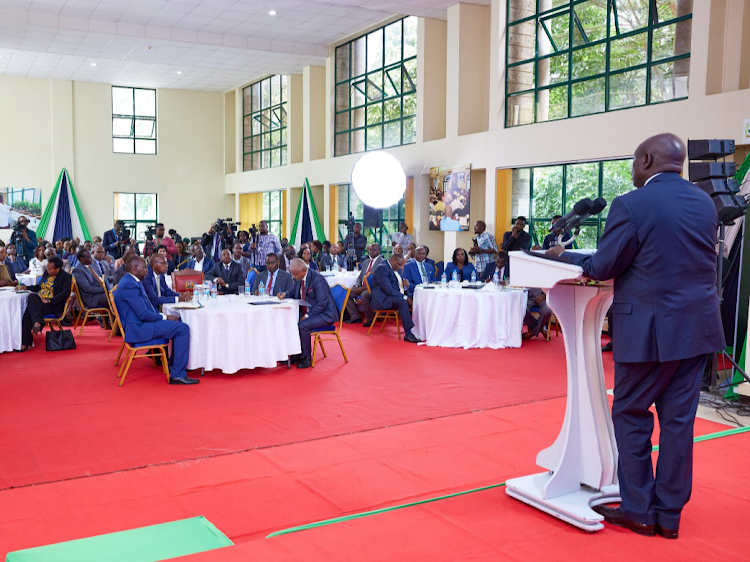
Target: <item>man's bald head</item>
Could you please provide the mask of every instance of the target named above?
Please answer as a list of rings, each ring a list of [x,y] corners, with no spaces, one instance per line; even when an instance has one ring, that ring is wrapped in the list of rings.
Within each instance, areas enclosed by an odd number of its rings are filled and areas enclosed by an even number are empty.
[[[664,133],[649,138],[640,144],[636,150],[634,156],[632,179],[635,187],[642,187],[648,179],[658,173],[671,172],[680,174],[683,170],[683,165],[686,158],[686,147],[682,140],[674,134]]]
[[[292,275],[294,279],[298,281],[302,279],[306,275],[308,268],[307,264],[301,258],[296,258],[290,261],[289,271]]]
[[[147,273],[147,268],[145,259],[139,256],[135,255],[126,262],[125,267],[126,271],[136,277],[142,281],[145,277]]]

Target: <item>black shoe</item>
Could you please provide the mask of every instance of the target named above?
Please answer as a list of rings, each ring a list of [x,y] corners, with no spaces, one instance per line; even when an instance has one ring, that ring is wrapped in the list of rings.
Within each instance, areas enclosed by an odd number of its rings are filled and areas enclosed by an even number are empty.
[[[660,524],[656,524],[655,529],[655,533],[667,539],[678,539],[678,530],[668,529],[664,527],[663,528]]]
[[[409,334],[404,336],[404,340],[403,341],[410,343],[419,343],[422,341],[412,334]]]
[[[602,352],[612,352],[613,348],[613,345],[611,341],[604,346],[601,349]]]
[[[655,536],[655,525],[642,524],[634,521],[622,514],[620,508],[614,508],[602,505],[591,508],[596,512],[604,516],[605,521],[613,525],[626,528],[638,534],[649,537]]]
[[[358,318],[352,319],[351,318],[347,320],[346,319],[344,323],[349,324],[362,323],[362,319],[360,318]]]
[[[370,321],[368,322],[363,323],[363,327],[365,328],[369,328],[372,324],[374,322]]]
[[[66,318],[67,319],[63,319],[61,323],[64,326],[72,326],[72,322]]]
[[[310,368],[312,365],[312,361],[310,357],[304,357],[302,360],[297,363],[297,368],[299,369],[303,369]]]
[[[301,360],[302,362],[303,357],[301,354],[297,354],[295,355],[291,355],[289,359],[292,364],[295,364],[300,362]]]
[[[200,383],[200,379],[191,378],[186,376],[184,377],[170,377],[169,384],[191,385]]]

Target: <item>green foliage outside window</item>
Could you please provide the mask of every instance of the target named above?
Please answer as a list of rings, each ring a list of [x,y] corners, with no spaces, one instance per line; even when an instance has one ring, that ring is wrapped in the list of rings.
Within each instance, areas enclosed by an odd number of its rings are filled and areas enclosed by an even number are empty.
[[[405,201],[403,197],[397,204],[383,210],[383,229],[363,228],[362,232],[367,237],[368,243],[381,243],[383,255],[391,255],[391,244],[390,235],[398,231],[398,225],[405,220]],[[356,222],[362,224],[364,215],[364,207],[350,184],[344,184],[338,186],[338,206],[338,238],[334,241],[344,240],[347,234],[346,221],[351,211]]]

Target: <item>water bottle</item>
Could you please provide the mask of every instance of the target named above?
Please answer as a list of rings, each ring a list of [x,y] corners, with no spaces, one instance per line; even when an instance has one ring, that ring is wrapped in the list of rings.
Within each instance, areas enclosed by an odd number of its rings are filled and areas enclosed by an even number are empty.
[[[248,280],[246,280],[244,286],[244,294],[245,298],[249,298],[250,297],[252,292],[252,288]]]
[[[459,281],[457,270],[454,269],[451,280],[451,285],[456,286],[454,285],[458,285]]]
[[[477,278],[476,271],[472,271],[471,278],[471,283],[474,284],[476,283]]]
[[[266,291],[264,282],[261,281],[259,284],[258,291],[259,295],[261,298],[265,298],[265,291]]]
[[[495,288],[496,292],[500,290],[500,280],[496,272],[493,276],[493,284]]]
[[[212,300],[217,298],[218,296],[218,291],[216,286],[213,282],[209,282],[210,292],[210,297]]]
[[[441,279],[441,288],[446,288],[447,286],[447,275],[444,273],[443,272]]]

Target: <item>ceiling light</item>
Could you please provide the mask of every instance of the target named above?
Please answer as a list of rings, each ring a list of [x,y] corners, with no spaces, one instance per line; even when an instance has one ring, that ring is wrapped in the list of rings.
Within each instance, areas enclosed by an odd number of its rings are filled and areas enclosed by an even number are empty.
[[[183,72],[178,70],[177,73],[179,75],[183,74],[181,73]]]
[[[270,16],[274,16],[278,13],[274,10],[271,10],[268,12]]]
[[[98,65],[94,62],[92,62],[91,65],[92,67],[96,67]]]

